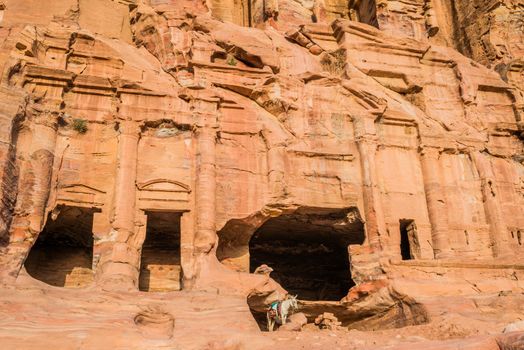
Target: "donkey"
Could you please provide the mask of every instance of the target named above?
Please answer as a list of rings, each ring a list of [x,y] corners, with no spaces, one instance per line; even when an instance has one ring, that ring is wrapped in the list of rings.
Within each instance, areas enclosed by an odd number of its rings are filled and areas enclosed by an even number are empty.
[[[282,325],[286,324],[287,316],[293,311],[298,309],[297,295],[293,296],[290,296],[286,299],[282,301],[277,301],[271,304],[271,305],[267,311],[267,323],[268,331],[272,332],[276,323]]]

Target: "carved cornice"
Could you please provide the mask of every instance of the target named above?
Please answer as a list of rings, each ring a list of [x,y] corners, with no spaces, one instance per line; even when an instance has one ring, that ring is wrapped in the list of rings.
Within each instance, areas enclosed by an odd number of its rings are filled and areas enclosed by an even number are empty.
[[[88,192],[85,192],[86,193],[95,193],[104,194],[107,192],[94,188],[94,187],[79,183],[76,183],[72,184],[68,184],[59,186],[60,189],[69,189],[68,192],[71,191],[80,193],[84,193],[84,192],[78,191],[73,190],[76,188],[83,188]]]
[[[191,193],[191,188],[187,185],[181,182],[175,180],[163,179],[154,179],[141,183],[137,183],[137,187],[139,190],[146,191],[170,192],[180,192]],[[160,189],[154,188],[154,184],[169,184],[173,185],[173,189]]]
[[[430,48],[429,44],[418,41],[414,39],[405,38],[397,39],[393,38],[373,27],[358,22],[342,19],[338,19],[332,23],[332,25],[337,41],[341,41],[344,34],[349,34],[361,37],[365,42],[359,41],[357,44],[361,50],[363,46],[370,45],[382,51],[394,52],[399,55],[406,56],[410,56],[422,58],[425,52]]]
[[[76,75],[73,73],[65,70],[50,68],[41,66],[31,65],[27,65],[25,71],[26,81],[30,81],[43,84],[47,81],[49,85],[56,85],[56,82],[68,83],[72,83],[73,79]],[[26,79],[29,78],[37,78],[37,80],[33,79]]]

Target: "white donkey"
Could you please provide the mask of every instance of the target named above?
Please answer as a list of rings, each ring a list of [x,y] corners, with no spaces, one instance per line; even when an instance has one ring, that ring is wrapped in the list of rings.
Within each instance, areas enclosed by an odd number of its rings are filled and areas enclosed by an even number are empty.
[[[285,300],[272,303],[270,307],[267,312],[267,323],[268,331],[272,332],[276,323],[284,325],[290,312],[298,309],[297,295],[293,296],[289,296]]]

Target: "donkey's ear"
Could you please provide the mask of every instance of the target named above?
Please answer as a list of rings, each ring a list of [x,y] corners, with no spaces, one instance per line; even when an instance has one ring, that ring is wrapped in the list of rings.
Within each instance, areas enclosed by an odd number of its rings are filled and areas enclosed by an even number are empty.
[[[293,297],[295,299],[297,299],[298,298],[298,294]]]

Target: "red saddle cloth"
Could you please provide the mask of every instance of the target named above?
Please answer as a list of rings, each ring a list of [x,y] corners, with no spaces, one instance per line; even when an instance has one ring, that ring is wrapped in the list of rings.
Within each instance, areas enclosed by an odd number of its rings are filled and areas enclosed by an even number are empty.
[[[276,319],[277,317],[277,311],[274,309],[273,308],[269,308],[268,310],[268,314],[271,319]]]
[[[281,312],[281,302],[273,302],[268,309],[268,311],[267,312],[270,318],[278,321],[281,319],[282,310]]]

